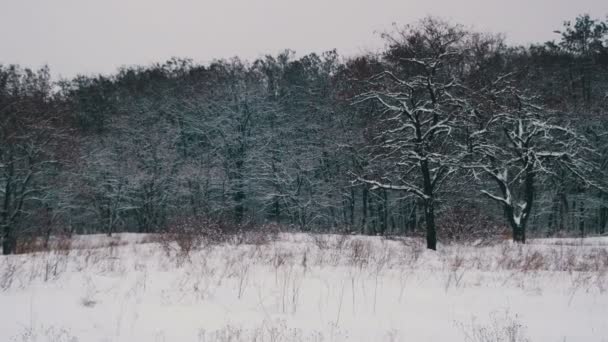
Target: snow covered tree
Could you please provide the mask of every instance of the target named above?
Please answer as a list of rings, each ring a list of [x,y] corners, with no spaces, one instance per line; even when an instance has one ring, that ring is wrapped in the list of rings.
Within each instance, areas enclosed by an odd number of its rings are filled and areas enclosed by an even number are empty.
[[[503,207],[506,218],[512,229],[513,240],[522,243],[526,242],[526,227],[532,213],[541,182],[548,177],[558,177],[563,171],[583,186],[598,186],[589,173],[595,168],[585,157],[593,152],[586,142],[584,137],[566,124],[561,122],[558,117],[535,102],[535,98],[525,95],[520,91],[509,85],[508,75],[494,83],[494,89],[488,91],[491,101],[495,106],[490,114],[477,112],[471,116],[478,129],[472,129],[466,147],[474,158],[466,167],[473,171],[477,179],[482,179],[482,175],[488,177],[495,184],[497,192],[487,189],[482,190],[482,194],[488,198],[497,202]]]
[[[54,178],[58,170],[60,159],[70,154],[62,143],[66,144],[66,130],[59,115],[60,110],[51,99],[50,88],[50,75],[47,67],[35,72],[28,69],[23,70],[14,66],[3,68],[0,64],[0,226],[2,237],[3,254],[14,254],[18,238],[23,231],[19,231],[25,219],[38,209],[45,207],[44,203],[53,190]]]
[[[366,174],[359,175],[358,179],[377,188],[406,192],[417,196],[423,205],[426,230],[427,248],[435,250],[437,242],[435,211],[442,186],[456,169],[458,154],[453,148],[456,134],[456,119],[468,108],[463,96],[465,90],[460,83],[457,72],[465,54],[463,42],[467,34],[462,28],[433,18],[426,18],[419,26],[406,28],[385,36],[389,43],[389,52],[386,59],[394,65],[369,80],[370,90],[358,96],[358,102],[373,101],[377,104],[376,132],[368,148],[371,154]]]

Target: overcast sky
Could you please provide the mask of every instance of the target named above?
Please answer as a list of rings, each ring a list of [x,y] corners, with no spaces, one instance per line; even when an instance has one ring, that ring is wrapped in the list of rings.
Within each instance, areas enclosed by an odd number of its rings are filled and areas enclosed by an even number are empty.
[[[558,37],[552,31],[559,28],[564,20],[573,18],[579,13],[589,13],[594,17],[605,18],[608,13],[608,0],[260,0],[0,0],[0,63],[15,63],[32,67],[48,64],[55,75],[70,77],[79,73],[110,73],[123,65],[148,64],[165,60],[173,56],[193,58],[196,62],[208,62],[215,58],[224,58],[236,55],[250,59],[269,53],[274,54],[286,48],[295,50],[300,54],[337,48],[341,54],[349,55],[376,49],[382,45],[377,32],[390,28],[391,23],[405,24],[429,15],[439,16],[482,30],[505,33],[510,42],[525,43],[549,40]]]

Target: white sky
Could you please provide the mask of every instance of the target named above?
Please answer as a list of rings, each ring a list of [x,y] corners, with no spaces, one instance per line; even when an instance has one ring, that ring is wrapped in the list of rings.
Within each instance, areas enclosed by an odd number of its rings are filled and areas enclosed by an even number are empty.
[[[164,61],[173,56],[188,57],[200,62],[237,55],[247,59],[253,59],[268,53],[274,54],[286,48],[296,50],[299,55],[336,48],[342,54],[350,55],[379,48],[383,44],[376,33],[390,28],[393,22],[401,24],[409,23],[428,15],[440,16],[482,30],[505,33],[509,41],[519,43],[537,42],[557,38],[552,31],[561,27],[563,21],[585,12],[604,20],[608,12],[608,0],[342,0],[87,0],[0,0],[0,63],[16,63],[34,68],[48,63],[54,75],[71,77],[78,73],[110,73],[122,65],[145,64]]]

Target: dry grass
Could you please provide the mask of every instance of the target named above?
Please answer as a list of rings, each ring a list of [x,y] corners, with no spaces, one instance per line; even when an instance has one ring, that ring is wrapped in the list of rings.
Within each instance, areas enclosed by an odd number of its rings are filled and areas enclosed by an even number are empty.
[[[473,247],[465,245],[455,245],[443,246],[439,253],[425,251],[422,241],[413,239],[385,240],[345,235],[313,235],[299,242],[290,242],[284,237],[258,238],[259,234],[249,233],[227,239],[220,244],[204,242],[202,238],[181,233],[172,235],[170,239],[165,236],[158,242],[159,250],[166,251],[166,261],[173,264],[182,264],[186,260],[195,260],[199,262],[210,254],[233,253],[239,258],[218,257],[227,260],[225,267],[232,270],[235,266],[242,267],[234,272],[241,275],[243,287],[247,272],[246,264],[268,265],[277,273],[280,268],[297,266],[302,269],[345,266],[355,268],[357,272],[375,275],[393,269],[398,270],[435,269],[449,275],[448,286],[460,286],[464,272],[479,271],[487,273],[505,271],[508,275],[547,272],[564,274],[579,278],[581,273],[594,275],[597,287],[603,289],[608,268],[608,249],[603,247],[593,247],[577,245],[519,245],[506,242],[494,247]],[[37,279],[49,281],[57,278],[68,269],[82,271],[97,267],[112,271],[123,268],[121,257],[118,252],[130,248],[127,242],[116,237],[87,250],[84,246],[67,247],[72,245],[68,239],[57,239],[56,247],[23,255],[5,257],[0,260],[0,289],[7,289],[17,284],[26,284]],[[154,249],[154,244],[148,244],[149,248]]]
[[[71,236],[66,234],[52,235],[47,239],[41,237],[31,236],[24,236],[18,239],[15,248],[15,254],[26,254],[47,251],[65,251],[73,249]]]
[[[223,240],[178,243],[180,236],[169,242],[174,248],[167,254],[162,241],[143,244],[130,244],[119,236],[109,239],[88,249],[72,242],[73,248],[38,251],[30,254],[0,257],[0,291],[10,291],[26,288],[32,284],[60,282],[66,273],[83,275],[83,291],[75,298],[83,308],[94,310],[101,304],[107,304],[93,278],[101,275],[117,279],[132,277],[132,285],[129,289],[129,298],[138,298],[152,282],[147,278],[150,272],[168,272],[172,281],[159,289],[163,303],[205,303],[217,296],[238,301],[256,300],[262,312],[268,307],[284,315],[294,315],[311,305],[302,300],[311,282],[322,289],[319,295],[319,310],[331,310],[327,317],[330,325],[338,327],[348,316],[379,311],[386,305],[387,290],[394,302],[407,301],[408,288],[422,284],[437,284],[439,291],[454,292],[474,286],[512,286],[527,291],[539,288],[538,278],[557,279],[573,301],[581,292],[605,293],[608,288],[608,250],[601,246],[557,244],[520,245],[504,242],[496,246],[474,247],[469,244],[453,244],[442,246],[438,252],[427,251],[421,239],[386,239],[344,235],[277,234],[271,238],[261,238],[253,232],[240,235],[233,234]],[[253,329],[231,326],[211,331],[201,330],[199,337],[206,341],[313,341],[332,340],[331,336],[320,334],[313,336],[270,321],[262,327]],[[498,320],[484,323],[474,322],[463,327],[469,342],[525,341],[525,329],[517,316],[504,315]],[[398,334],[388,331],[386,341],[400,341]],[[186,259],[178,250],[184,247],[188,251]],[[383,283],[388,280],[393,282],[389,290]],[[33,329],[40,337],[45,331]],[[26,334],[23,341],[34,341]],[[262,274],[273,275],[270,279],[263,278]]]
[[[473,318],[469,324],[458,323],[462,331],[466,342],[530,342],[526,335],[526,327],[520,321],[518,315],[512,315],[507,311],[503,312],[495,312],[490,315],[489,322],[482,323]]]

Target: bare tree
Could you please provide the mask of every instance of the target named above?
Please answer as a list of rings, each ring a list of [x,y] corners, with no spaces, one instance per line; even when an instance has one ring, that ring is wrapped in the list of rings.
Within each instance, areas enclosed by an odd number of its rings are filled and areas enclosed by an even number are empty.
[[[488,177],[495,183],[498,194],[488,189],[482,190],[482,194],[500,204],[503,208],[508,222],[511,227],[514,241],[526,243],[526,226],[531,217],[537,195],[539,183],[548,177],[558,177],[560,170],[566,171],[574,181],[586,186],[600,186],[590,175],[594,167],[585,157],[593,152],[583,136],[565,124],[560,124],[557,117],[548,110],[535,103],[535,99],[510,86],[508,75],[495,82],[494,89],[489,92],[495,107],[490,115],[483,119],[483,113],[476,113],[477,129],[472,131],[467,147],[476,160],[466,166],[475,172],[476,178],[481,179],[481,174]]]
[[[60,143],[65,137],[65,130],[58,115],[58,109],[50,102],[50,86],[48,69],[44,68],[37,72],[27,69],[23,71],[13,66],[4,69],[0,67],[0,78],[2,79],[0,91],[0,227],[2,231],[3,254],[14,253],[19,232],[17,230],[22,220],[42,202],[48,192],[53,191],[53,177],[58,163],[57,154]]]
[[[454,143],[457,117],[465,110],[467,105],[462,96],[463,89],[454,70],[463,58],[462,44],[467,33],[459,27],[428,17],[419,27],[407,28],[386,37],[392,45],[391,54],[398,64],[405,66],[405,78],[388,69],[370,80],[372,90],[360,95],[357,101],[374,101],[379,105],[377,125],[379,132],[373,139],[368,174],[358,177],[360,181],[370,184],[376,188],[409,192],[418,197],[423,204],[426,229],[427,249],[436,249],[435,209],[437,204],[437,197],[443,184],[455,170],[456,156],[452,148]]]

